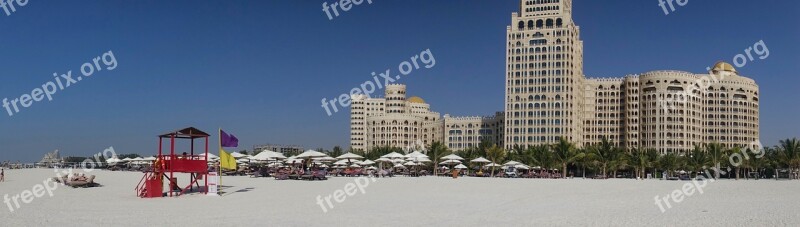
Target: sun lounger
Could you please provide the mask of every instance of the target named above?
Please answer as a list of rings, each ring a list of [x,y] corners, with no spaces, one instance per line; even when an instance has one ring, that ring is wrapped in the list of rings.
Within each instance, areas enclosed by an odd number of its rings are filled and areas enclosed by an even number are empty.
[[[318,180],[327,180],[326,174],[327,176],[327,171],[323,170],[321,170],[314,173],[312,179],[313,180],[317,179]]]
[[[278,173],[275,175],[275,179],[278,180],[285,180],[289,179],[289,174],[287,173]]]

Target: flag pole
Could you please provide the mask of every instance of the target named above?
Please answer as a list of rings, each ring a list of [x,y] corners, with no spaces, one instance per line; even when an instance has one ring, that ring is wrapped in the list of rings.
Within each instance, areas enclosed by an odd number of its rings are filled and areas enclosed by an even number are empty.
[[[221,161],[222,156],[221,151],[222,153],[221,134],[221,128],[218,128],[218,138],[219,152],[218,152],[220,157],[219,164],[217,164],[217,170],[219,179],[218,190],[218,195],[221,191],[222,182],[221,167]]]

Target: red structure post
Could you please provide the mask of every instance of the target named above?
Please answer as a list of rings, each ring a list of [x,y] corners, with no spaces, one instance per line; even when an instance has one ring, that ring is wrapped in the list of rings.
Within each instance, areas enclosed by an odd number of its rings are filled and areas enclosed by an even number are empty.
[[[205,188],[203,192],[207,194],[208,188],[208,183],[207,179],[208,169],[208,134],[193,127],[190,127],[161,135],[159,137],[158,154],[154,163],[152,172],[146,173],[143,179],[137,187],[137,196],[150,198],[155,197],[163,197],[163,179],[167,178],[170,197],[175,196],[179,196],[192,189],[193,185],[200,186],[198,181],[202,177],[206,177],[204,184]],[[175,153],[176,143],[178,139],[187,139],[191,142],[190,149],[191,154],[178,157]],[[205,138],[205,157],[200,157],[194,153],[194,140],[198,138]],[[177,180],[176,181],[174,173],[190,173],[189,184],[185,187],[179,187]],[[163,153],[163,139],[170,139],[170,151],[168,155]],[[179,191],[174,191],[179,188]]]

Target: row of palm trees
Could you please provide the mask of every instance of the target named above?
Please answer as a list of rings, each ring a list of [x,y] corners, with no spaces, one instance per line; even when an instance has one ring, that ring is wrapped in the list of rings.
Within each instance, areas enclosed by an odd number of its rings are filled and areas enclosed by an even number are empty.
[[[433,162],[432,166],[436,170],[441,157],[454,153],[468,160],[484,157],[499,165],[510,159],[531,166],[538,166],[544,171],[561,171],[566,178],[569,169],[580,173],[583,178],[589,172],[601,177],[615,177],[622,172],[628,176],[643,179],[648,172],[656,176],[661,172],[666,172],[668,178],[678,171],[684,171],[694,177],[701,174],[718,179],[723,173],[730,178],[749,178],[748,173],[755,173],[756,178],[770,174],[775,177],[777,170],[788,170],[794,179],[799,178],[793,173],[800,172],[800,143],[796,138],[781,140],[778,146],[755,150],[744,148],[725,148],[717,142],[694,147],[691,152],[662,154],[654,149],[634,149],[626,150],[603,138],[599,144],[579,148],[574,144],[562,138],[556,144],[523,147],[515,145],[511,150],[506,150],[488,141],[483,141],[477,146],[454,152],[440,142],[434,142],[427,147],[427,154]],[[403,149],[391,147],[378,147],[366,152],[353,151],[369,159],[376,159],[381,156],[393,152],[403,153]],[[481,164],[473,164],[474,168]]]

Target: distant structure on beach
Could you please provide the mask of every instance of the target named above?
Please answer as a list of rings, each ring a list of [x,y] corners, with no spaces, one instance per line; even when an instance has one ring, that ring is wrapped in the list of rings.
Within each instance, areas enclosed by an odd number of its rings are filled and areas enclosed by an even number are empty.
[[[432,112],[429,104],[419,97],[414,96],[406,99],[406,85],[395,84],[386,86],[386,98],[375,98],[359,95],[351,97],[351,147],[355,150],[368,151],[376,147],[386,146],[405,148],[419,140],[426,146],[437,140],[456,151],[478,146],[484,140],[511,150],[515,145],[528,146],[553,144],[564,138],[580,147],[596,144],[606,138],[617,146],[627,149],[655,149],[662,154],[688,152],[698,145],[714,142],[721,144],[723,148],[746,147],[759,140],[759,88],[755,81],[742,75],[729,63],[718,62],[704,74],[670,70],[654,71],[617,78],[586,78],[583,69],[583,42],[580,37],[580,29],[572,19],[572,0],[520,0],[521,13],[512,13],[511,26],[507,26],[505,90],[504,111],[488,117],[453,117]]]
[[[290,145],[270,144],[266,144],[262,145],[254,145],[253,150],[254,154],[255,153],[265,150],[268,150],[281,153],[287,157],[299,154],[303,152],[304,152],[304,147],[297,145]]]
[[[60,157],[59,152],[59,150],[55,150],[55,151],[48,153],[45,154],[41,160],[37,164],[41,166],[47,166],[49,167],[62,162],[64,160]]]

